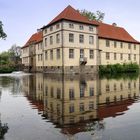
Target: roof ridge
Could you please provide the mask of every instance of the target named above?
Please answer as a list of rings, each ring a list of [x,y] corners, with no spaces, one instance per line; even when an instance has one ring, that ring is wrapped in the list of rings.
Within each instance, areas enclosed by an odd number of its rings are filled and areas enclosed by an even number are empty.
[[[90,24],[91,25],[98,26],[98,23],[95,21],[91,21],[86,17],[82,15],[75,9],[70,5],[69,5],[61,12],[50,22],[45,26],[42,27],[42,29],[52,25],[52,24],[56,24],[55,23],[60,21],[61,20],[67,20],[81,23]]]

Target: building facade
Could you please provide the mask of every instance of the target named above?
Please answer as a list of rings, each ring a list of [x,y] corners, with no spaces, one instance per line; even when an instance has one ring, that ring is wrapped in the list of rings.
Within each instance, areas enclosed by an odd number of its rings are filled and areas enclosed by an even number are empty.
[[[40,33],[43,36],[38,36],[38,33],[34,34],[35,38],[39,38],[35,42],[32,36],[22,50],[23,50],[22,61],[26,68],[27,66],[29,70],[33,71],[49,73],[98,73],[98,66],[101,65],[113,64],[120,63],[120,64],[133,62],[139,64],[140,64],[140,56],[139,58],[140,51],[139,47],[140,43],[133,38],[124,28],[119,27],[118,28],[116,24],[110,25],[89,20],[83,16],[76,10],[70,6],[68,6],[57,16],[48,24],[42,27]]]
[[[24,66],[24,71],[31,72],[35,72],[39,70],[40,71],[42,70],[43,62],[42,64],[43,60],[42,62],[43,56],[43,39],[42,30],[40,33],[40,31],[32,35],[25,45],[22,48],[22,63]]]

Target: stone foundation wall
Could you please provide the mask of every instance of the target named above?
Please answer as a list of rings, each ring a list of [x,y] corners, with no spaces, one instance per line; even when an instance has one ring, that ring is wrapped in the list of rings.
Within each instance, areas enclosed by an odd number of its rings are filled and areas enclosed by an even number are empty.
[[[88,74],[93,73],[97,74],[98,72],[98,66],[68,66],[64,67],[64,70],[62,66],[56,66],[58,67],[52,66],[50,67],[44,67],[43,70],[44,73],[63,73],[64,71],[64,74],[81,74],[79,73]]]
[[[43,72],[46,73],[63,73],[63,67],[61,66],[45,66],[47,67],[43,67]]]
[[[98,66],[88,66],[85,65],[81,66],[67,66],[63,68],[62,66],[47,66],[45,67],[39,66],[35,68],[35,71],[33,71],[33,69],[28,68],[30,67],[24,67],[23,71],[28,72],[34,72],[49,73],[56,73],[60,74],[58,73],[71,74],[94,74],[92,73],[97,74],[98,72]]]
[[[42,66],[38,66],[37,68],[36,66],[36,72],[41,72],[42,74],[43,70],[43,67]]]

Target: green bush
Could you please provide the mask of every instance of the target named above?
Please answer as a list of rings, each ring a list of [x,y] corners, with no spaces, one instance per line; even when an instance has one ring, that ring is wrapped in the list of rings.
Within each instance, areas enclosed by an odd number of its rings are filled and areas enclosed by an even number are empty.
[[[15,67],[11,66],[4,66],[0,67],[0,73],[10,73],[14,71],[15,71]]]
[[[139,71],[139,65],[135,63],[124,63],[123,65],[119,64],[109,65],[103,65],[99,66],[99,73],[102,74],[111,74],[122,73],[137,72]]]

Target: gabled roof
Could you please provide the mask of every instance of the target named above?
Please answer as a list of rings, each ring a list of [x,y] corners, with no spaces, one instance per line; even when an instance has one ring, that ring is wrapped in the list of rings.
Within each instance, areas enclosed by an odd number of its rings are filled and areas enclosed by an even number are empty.
[[[87,24],[94,25],[98,26],[98,22],[95,21],[91,21],[86,17],[80,14],[79,12],[69,5],[70,6],[68,6],[57,16],[47,25],[42,28],[44,28],[53,24],[59,21],[63,20],[67,20],[77,22],[83,23]]]
[[[28,41],[27,42],[22,48],[28,47],[30,45],[34,43],[37,43],[43,41],[43,34],[41,30],[40,32],[38,32],[32,35]]]
[[[98,30],[98,32],[99,38],[103,38],[117,40],[126,42],[135,43],[140,43],[140,42],[139,42],[132,37],[124,28],[115,26],[113,25],[111,25],[103,23],[99,23]]]

